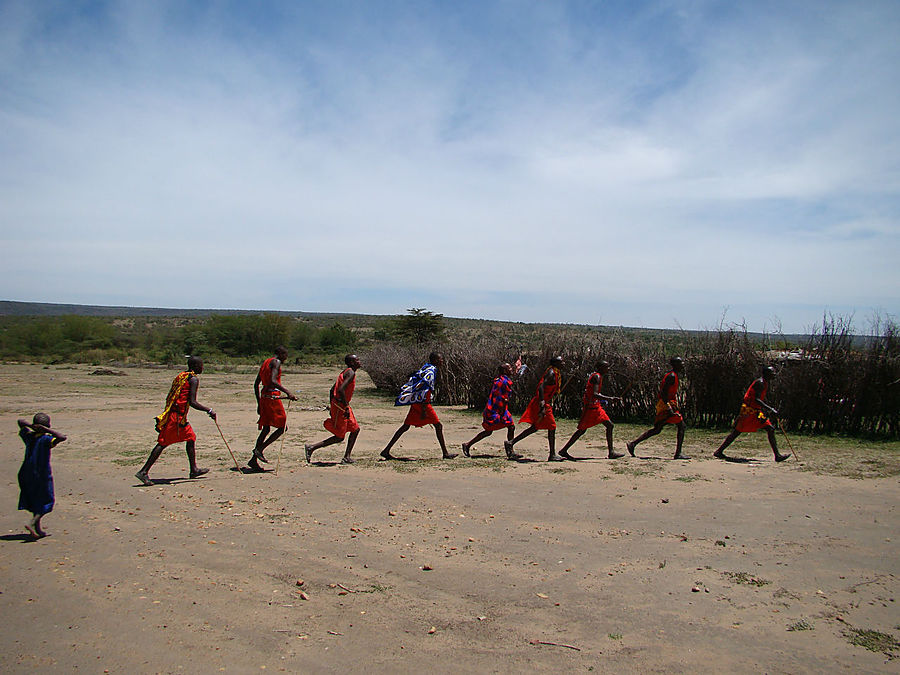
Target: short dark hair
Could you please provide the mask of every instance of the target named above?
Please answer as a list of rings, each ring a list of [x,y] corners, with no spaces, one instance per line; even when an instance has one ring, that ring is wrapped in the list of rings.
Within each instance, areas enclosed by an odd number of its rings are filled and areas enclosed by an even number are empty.
[[[610,366],[609,362],[604,359],[600,359],[596,364],[595,367],[598,371],[602,369],[603,369],[604,366],[608,368]]]
[[[37,412],[33,417],[33,424],[48,427],[50,426],[50,418],[48,414],[41,412]]]
[[[282,345],[280,345],[275,348],[274,353],[277,355],[275,356],[283,354],[286,358],[288,351],[286,347]]]
[[[559,365],[563,362],[563,357],[558,355],[553,357],[550,360],[550,365],[554,366],[558,366]]]
[[[442,357],[440,353],[438,352],[431,352],[428,359],[430,364],[431,362],[433,365],[436,361],[441,359]]]
[[[350,353],[352,354],[347,354],[344,359],[345,365],[350,366],[353,360],[358,360],[358,357],[354,354]]]
[[[673,368],[677,365],[682,365],[684,360],[680,357],[676,356],[670,359],[669,363]]]
[[[202,366],[203,362],[202,358],[198,356],[189,356],[187,364],[188,370],[192,371],[196,370],[198,366]]]

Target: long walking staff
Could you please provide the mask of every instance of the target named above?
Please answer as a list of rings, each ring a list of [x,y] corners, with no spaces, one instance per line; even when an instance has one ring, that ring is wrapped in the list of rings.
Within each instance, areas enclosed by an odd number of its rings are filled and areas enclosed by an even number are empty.
[[[285,433],[282,435],[274,474],[277,476],[280,464],[281,457],[287,428],[287,416],[290,410],[291,400],[289,399],[288,406],[285,415]]]
[[[797,454],[795,449],[792,445],[790,440],[783,427],[780,418],[777,418],[778,426],[782,432],[787,443],[792,453],[795,457],[795,459],[800,460],[799,456]]]
[[[236,470],[240,473],[242,473],[239,465],[234,454],[231,449],[218,423],[217,419],[214,419],[215,424],[225,445],[231,455],[233,460],[235,464]]]

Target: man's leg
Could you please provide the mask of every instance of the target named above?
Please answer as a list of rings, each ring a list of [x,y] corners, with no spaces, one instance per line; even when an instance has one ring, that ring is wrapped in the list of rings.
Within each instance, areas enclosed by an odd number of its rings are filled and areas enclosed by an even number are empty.
[[[439,422],[435,424],[434,423],[434,427],[437,439],[441,448],[442,454],[442,459],[452,459],[458,456],[455,454],[448,453],[446,446],[445,441],[443,434],[443,424]]]
[[[309,464],[312,454],[315,450],[335,444],[340,443],[343,439],[334,435],[320,442],[313,444],[308,444],[304,445],[306,460]]]
[[[569,448],[573,446],[574,444],[587,430],[577,429],[572,435],[561,450],[559,454],[562,458],[570,460],[576,459],[568,453]]]
[[[719,447],[714,453],[713,456],[717,458],[725,458],[724,450],[738,437],[740,433],[737,429],[733,429],[723,441]]]
[[[637,445],[651,437],[659,434],[666,423],[658,423],[646,431],[633,441],[626,443],[626,446],[630,455],[635,457],[634,449]]]
[[[555,429],[548,429],[548,440],[549,452],[548,461],[563,461],[563,458],[556,454],[555,449]]]
[[[343,464],[350,464],[354,462],[351,458],[351,453],[356,441],[359,434],[359,428],[349,434],[347,445],[344,456],[341,460]]]
[[[263,426],[259,434],[252,452],[252,458],[249,464],[252,468],[255,464],[258,469],[258,461],[268,463],[263,454],[263,451],[265,447],[265,440],[270,430],[270,426]]]
[[[608,450],[608,459],[616,459],[624,457],[624,453],[614,451],[613,446],[613,430],[614,426],[612,422],[608,420],[604,420],[603,423],[606,429],[606,438]]]
[[[391,455],[390,450],[404,433],[409,430],[410,426],[405,423],[399,427],[385,448],[381,451],[380,456],[385,460],[396,459]]]
[[[513,438],[508,438],[508,440],[504,442],[504,447],[508,459],[521,459],[522,456],[517,453],[513,452],[513,446],[523,439],[537,431],[537,429],[534,425],[530,425],[528,428]]]
[[[186,451],[189,463],[190,470],[189,472],[190,478],[196,478],[209,472],[209,470],[204,468],[199,468],[196,463],[195,441],[191,440],[186,441]]]
[[[777,447],[777,441],[774,428],[766,428],[769,442],[774,454],[776,463],[784,461],[790,457],[792,453],[780,454]]]
[[[686,460],[691,458],[683,453],[682,449],[686,426],[683,421],[677,424],[676,449],[674,459],[681,459]]]
[[[470,448],[478,442],[491,435],[494,432],[490,430],[483,430],[470,440],[470,441],[462,443],[461,448],[462,446],[463,453],[466,457],[470,457]]]
[[[143,466],[135,475],[145,486],[152,486],[153,484],[148,475],[150,469],[160,456],[165,446],[158,444],[152,449],[148,458]]]

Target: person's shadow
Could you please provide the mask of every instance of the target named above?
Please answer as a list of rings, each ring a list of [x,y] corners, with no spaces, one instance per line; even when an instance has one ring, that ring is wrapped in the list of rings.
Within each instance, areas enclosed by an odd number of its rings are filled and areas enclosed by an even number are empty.
[[[754,463],[758,462],[758,460],[751,458],[736,457],[725,455],[723,455],[720,459],[724,461],[732,463],[747,464]]]
[[[20,534],[14,534],[0,535],[0,540],[7,541],[19,541],[23,543],[33,543],[39,540],[29,533],[22,533]]]

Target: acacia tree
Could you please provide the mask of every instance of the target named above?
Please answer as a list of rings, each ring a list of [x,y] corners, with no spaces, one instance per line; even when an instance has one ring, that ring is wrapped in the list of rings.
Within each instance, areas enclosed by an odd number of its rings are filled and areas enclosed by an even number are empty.
[[[398,316],[394,322],[394,331],[397,336],[405,340],[412,342],[419,346],[427,342],[435,342],[444,337],[445,329],[442,314],[429,311],[424,308],[409,308],[407,316]]]

